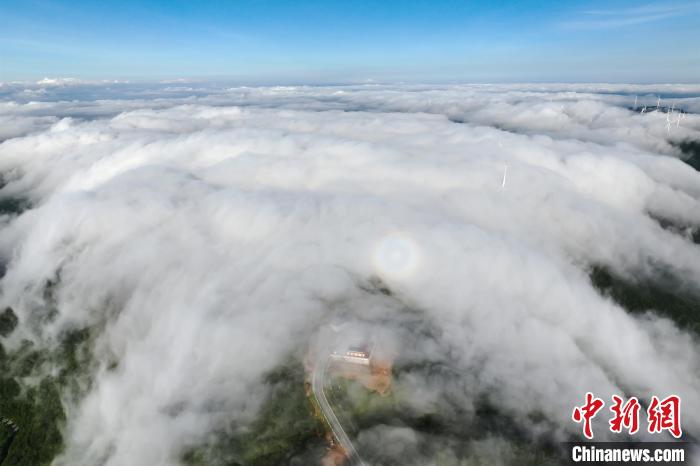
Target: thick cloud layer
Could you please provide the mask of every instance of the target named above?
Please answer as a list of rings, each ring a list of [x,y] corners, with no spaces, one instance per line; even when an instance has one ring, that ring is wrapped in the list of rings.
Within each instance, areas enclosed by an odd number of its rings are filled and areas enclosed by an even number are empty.
[[[700,436],[700,355],[697,337],[663,317],[630,314],[594,289],[587,274],[593,265],[604,266],[623,276],[652,276],[660,270],[692,288],[700,282],[700,247],[681,234],[661,228],[654,217],[692,228],[700,226],[700,173],[679,159],[674,143],[700,139],[697,86],[626,87],[616,86],[385,86],[264,88],[58,86],[7,84],[0,88],[0,170],[6,183],[0,194],[30,199],[33,207],[17,217],[2,217],[0,251],[7,270],[1,282],[0,308],[11,305],[21,318],[21,335],[49,348],[66,328],[99,327],[95,343],[94,382],[78,400],[65,399],[69,411],[66,451],[55,464],[176,464],[185,448],[232,421],[243,425],[255,416],[262,399],[261,375],[307,344],[322,321],[340,305],[359,318],[380,320],[399,335],[410,330],[399,308],[414,308],[437,329],[438,336],[420,336],[401,357],[418,360],[448,361],[464,380],[458,387],[421,379],[407,381],[416,408],[440,402],[448,390],[468,407],[478,392],[487,392],[527,430],[529,412],[543,414],[549,434],[561,439],[579,428],[570,421],[571,410],[589,390],[606,399],[613,393],[682,396],[685,432]],[[394,299],[379,299],[362,285],[377,277],[393,291]],[[46,280],[56,280],[56,317],[46,320]],[[413,432],[379,427],[378,431],[411,444]],[[649,112],[634,111],[634,94]],[[657,93],[664,97],[657,112]]]

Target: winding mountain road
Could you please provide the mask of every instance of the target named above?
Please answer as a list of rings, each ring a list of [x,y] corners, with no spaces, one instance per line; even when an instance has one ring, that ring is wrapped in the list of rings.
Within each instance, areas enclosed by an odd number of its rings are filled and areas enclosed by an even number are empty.
[[[325,418],[331,428],[333,434],[340,445],[347,453],[350,465],[360,466],[364,466],[364,464],[348,436],[342,427],[339,421],[326,397],[324,390],[324,384],[326,375],[326,371],[330,361],[330,357],[326,357],[322,362],[316,364],[312,376],[312,388],[314,395],[318,402]]]

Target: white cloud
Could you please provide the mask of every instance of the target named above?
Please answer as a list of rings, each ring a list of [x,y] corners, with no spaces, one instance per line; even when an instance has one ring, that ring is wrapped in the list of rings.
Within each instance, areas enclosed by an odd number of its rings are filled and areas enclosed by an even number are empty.
[[[72,85],[79,84],[82,82],[76,78],[69,78],[71,77],[63,78],[50,78],[46,77],[36,82],[36,84],[41,86],[44,85],[52,86],[57,85]]]
[[[582,11],[583,19],[569,21],[562,24],[563,26],[573,28],[615,28],[645,24],[664,20],[685,15],[697,15],[700,11],[700,3],[693,1],[689,2],[669,2],[645,4],[622,9],[594,10]]]
[[[252,418],[262,397],[259,377],[310,336],[333,302],[349,302],[349,312],[382,318],[398,328],[406,327],[397,306],[360,289],[356,284],[378,274],[403,302],[420,310],[442,332],[442,339],[418,341],[413,357],[448,359],[521,420],[532,410],[542,412],[559,433],[575,431],[569,412],[588,389],[600,396],[631,390],[642,396],[675,392],[683,397],[685,431],[700,434],[700,363],[697,340],[665,320],[634,317],[593,291],[585,269],[590,264],[604,264],[620,273],[644,271],[652,263],[700,284],[700,249],[686,240],[662,229],[648,217],[648,212],[685,224],[700,225],[700,174],[679,160],[668,140],[700,139],[700,119],[693,113],[669,134],[662,112],[640,115],[621,107],[634,101],[629,95],[599,93],[610,86],[359,86],[340,89],[304,87],[211,89],[192,96],[131,89],[148,97],[2,103],[0,116],[13,127],[0,147],[0,172],[13,174],[3,192],[31,197],[36,206],[0,229],[0,255],[11,260],[1,288],[0,305],[12,305],[24,320],[39,308],[42,281],[60,270],[59,317],[36,339],[45,339],[67,327],[101,324],[95,355],[102,364],[90,393],[70,410],[66,452],[58,464],[174,464],[184,446],[233,419],[244,422]],[[654,92],[697,92],[696,88],[616,86],[612,90],[639,93],[643,103],[655,104]],[[410,430],[379,429],[399,444],[414,442]],[[430,402],[420,393],[431,381],[412,381],[417,405]],[[467,407],[476,387],[456,391]],[[507,187],[500,187],[505,163],[509,166]],[[698,104],[677,96],[676,106]],[[118,370],[107,371],[107,363],[117,358]]]

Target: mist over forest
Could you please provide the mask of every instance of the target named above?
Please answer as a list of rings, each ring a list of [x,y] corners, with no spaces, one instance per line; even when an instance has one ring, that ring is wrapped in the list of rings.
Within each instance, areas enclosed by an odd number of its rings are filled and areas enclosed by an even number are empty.
[[[369,394],[351,381],[337,381],[332,401],[342,407],[358,449],[367,465],[560,464],[560,443],[581,435],[570,414],[588,391],[608,401],[613,393],[644,400],[673,393],[682,397],[684,440],[697,440],[700,426],[700,85],[582,84],[464,85],[388,85],[249,87],[187,81],[146,84],[44,80],[38,83],[0,82],[0,414],[20,426],[5,464],[71,466],[240,465],[317,464],[325,451],[324,428],[304,391],[304,363],[323,326],[348,321],[377,336],[393,361],[391,395]],[[597,440],[613,439],[603,415],[594,421]],[[0,428],[0,442],[12,433]]]

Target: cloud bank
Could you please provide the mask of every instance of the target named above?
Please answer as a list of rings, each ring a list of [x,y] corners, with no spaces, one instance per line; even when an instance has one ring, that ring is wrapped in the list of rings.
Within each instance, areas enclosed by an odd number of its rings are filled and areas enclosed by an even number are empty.
[[[19,345],[22,337],[49,348],[69,329],[95,329],[91,381],[77,397],[66,396],[66,448],[54,465],[178,465],[184,451],[230,423],[243,426],[255,418],[266,393],[261,376],[308,343],[321,323],[340,308],[349,316],[393,330],[402,362],[439,361],[459,376],[448,381],[409,373],[398,381],[416,410],[429,412],[448,399],[469,410],[485,393],[527,433],[562,440],[579,432],[569,416],[587,390],[608,399],[612,393],[682,396],[685,433],[700,436],[700,354],[697,335],[658,314],[631,314],[592,287],[589,270],[600,265],[625,278],[670,276],[695,293],[700,282],[700,247],[686,236],[659,226],[658,218],[691,229],[700,227],[700,173],[682,160],[676,144],[700,138],[698,86],[527,85],[517,86],[393,86],[237,88],[181,84],[114,86],[51,81],[51,86],[15,84],[0,86],[0,169],[4,184],[0,195],[30,200],[32,207],[20,214],[0,216],[0,255],[6,271],[0,283],[0,308],[11,305],[22,323],[7,345]],[[410,452],[419,435],[405,427],[379,426],[357,437],[372,452],[372,438],[386,437]],[[369,293],[363,284],[378,278],[393,292],[391,298]],[[422,334],[404,312],[413,308],[433,330]],[[687,113],[669,126],[670,105]],[[49,304],[46,282],[55,283]]]

